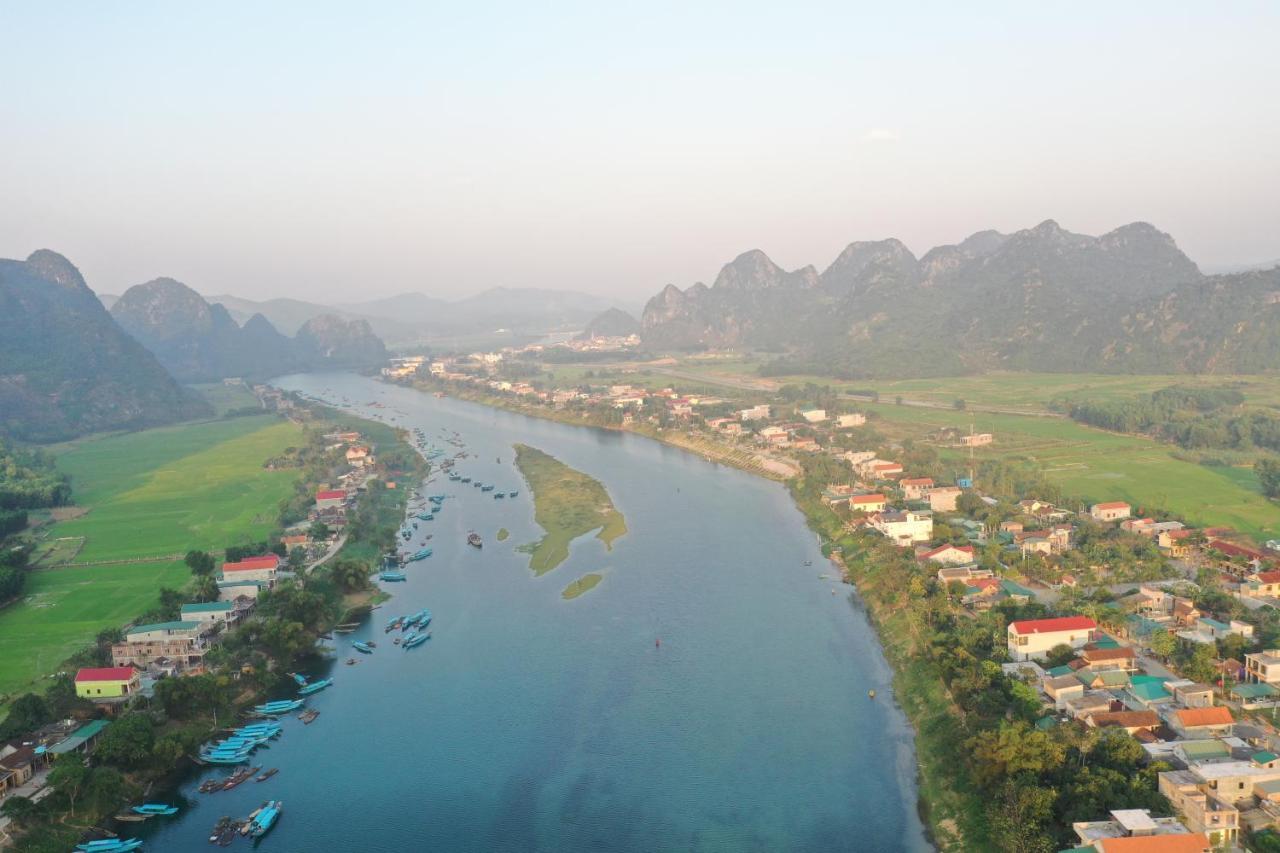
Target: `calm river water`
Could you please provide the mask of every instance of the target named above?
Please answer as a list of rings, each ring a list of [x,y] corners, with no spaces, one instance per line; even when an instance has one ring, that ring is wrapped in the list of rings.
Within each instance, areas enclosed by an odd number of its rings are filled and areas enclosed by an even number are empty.
[[[435,522],[422,522],[415,546],[430,532],[434,557],[408,566],[409,582],[389,585],[394,596],[354,635],[336,637],[335,686],[309,700],[322,716],[308,728],[288,718],[284,735],[254,761],[281,770],[275,778],[210,796],[194,792],[205,770],[183,786],[183,814],[141,825],[149,850],[208,850],[207,833],[220,815],[244,815],[269,797],[284,801],[284,817],[258,847],[278,851],[887,851],[928,849],[915,809],[914,758],[909,727],[890,699],[890,674],[872,630],[843,585],[830,578],[813,536],[781,486],[636,436],[569,426],[403,389],[346,373],[284,377],[276,383],[367,417],[420,428],[440,447],[442,430],[459,432],[470,454],[457,470],[520,496],[503,500],[437,476],[426,491],[451,495]],[[603,482],[630,528],[610,552],[595,538],[579,539],[564,565],[537,579],[515,547],[538,538],[529,491],[512,462],[514,442],[533,444]],[[404,652],[382,630],[390,618],[426,607],[434,613],[433,640]],[[562,601],[561,589],[587,571],[603,571],[603,583],[575,601]],[[377,640],[376,653],[346,667],[351,640]],[[465,545],[472,528],[485,536],[483,551]],[[512,536],[500,544],[494,534],[505,526]]]

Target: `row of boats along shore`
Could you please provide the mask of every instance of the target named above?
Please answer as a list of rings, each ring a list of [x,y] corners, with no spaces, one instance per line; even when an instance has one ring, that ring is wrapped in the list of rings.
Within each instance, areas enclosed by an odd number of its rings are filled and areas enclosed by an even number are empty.
[[[256,752],[284,734],[283,718],[294,714],[306,726],[318,719],[319,711],[305,707],[308,699],[334,685],[333,677],[312,680],[300,673],[289,673],[296,683],[296,696],[259,703],[244,714],[249,718],[244,724],[222,731],[221,735],[203,744],[195,760],[202,765],[225,765],[231,768],[229,775],[206,779],[197,787],[201,794],[210,795],[234,789],[246,783],[263,783],[274,777],[280,769],[253,763]],[[212,829],[208,841],[219,846],[230,846],[237,838],[262,839],[276,826],[284,812],[284,802],[275,799],[265,801],[244,817],[221,816]],[[442,439],[459,450],[449,458],[439,461],[448,451],[430,445],[421,429],[415,429],[416,446],[426,459],[445,473],[450,482],[469,485],[498,499],[518,497],[518,490],[497,491],[496,484],[481,483],[452,469],[457,462],[468,457],[458,433],[446,434]],[[391,642],[405,651],[421,646],[431,638],[432,613],[425,608],[415,613],[393,618],[384,627],[384,634],[399,633]],[[416,491],[411,495],[409,512],[399,534],[404,543],[410,543],[421,523],[433,522],[444,508],[447,494],[423,495]],[[386,554],[378,578],[386,583],[407,580],[403,568],[432,557],[432,547]],[[74,848],[81,853],[115,853],[140,849],[144,842],[139,838],[110,837],[81,843]],[[130,823],[178,815],[180,807],[165,803],[144,803],[116,816],[117,822]],[[352,650],[371,656],[379,645],[373,640],[350,642]],[[484,545],[479,534],[471,530],[466,542],[477,550]],[[336,626],[334,632],[340,634],[355,632],[360,623],[349,623]],[[346,663],[354,666],[356,658],[349,658]]]

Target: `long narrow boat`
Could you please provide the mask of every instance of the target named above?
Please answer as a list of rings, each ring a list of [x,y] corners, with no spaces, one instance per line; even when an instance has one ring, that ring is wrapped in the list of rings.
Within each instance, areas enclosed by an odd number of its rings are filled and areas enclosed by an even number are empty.
[[[299,686],[304,686],[308,683],[308,679],[304,676],[298,673],[290,673],[291,676]]]
[[[403,644],[403,648],[407,650],[418,646],[426,642],[431,636],[431,632],[425,632],[427,633],[417,634],[409,639]]]
[[[283,810],[283,802],[273,801],[261,810],[250,822],[249,835],[255,838],[263,836],[274,826]]]
[[[495,486],[491,484],[487,485],[483,485],[481,488],[481,492],[490,492],[494,490]]]
[[[101,841],[89,842],[77,845],[75,849],[84,853],[122,853],[139,849],[143,846],[143,839],[131,838],[133,839],[105,839]]]
[[[285,714],[295,710],[302,706],[304,700],[298,699],[292,700],[279,700],[255,706],[253,710],[257,713],[266,716],[277,716]]]
[[[162,804],[150,804],[150,803],[133,807],[132,811],[138,815],[157,816],[170,816],[178,812],[178,807]]]
[[[373,650],[368,644],[358,641],[352,642],[352,647],[358,651],[367,654],[372,654]]]
[[[327,688],[333,684],[333,678],[327,678],[313,683],[299,690],[299,696],[309,696],[319,692]]]
[[[385,571],[378,574],[379,580],[386,582],[402,582],[407,580],[407,575],[401,572]]]

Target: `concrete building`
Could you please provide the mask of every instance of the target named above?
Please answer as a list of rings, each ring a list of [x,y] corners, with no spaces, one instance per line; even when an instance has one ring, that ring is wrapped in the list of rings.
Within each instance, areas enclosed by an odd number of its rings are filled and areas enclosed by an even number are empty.
[[[78,671],[74,679],[77,696],[96,702],[124,700],[139,692],[141,687],[139,671],[130,666],[102,668],[83,668]]]
[[[1106,522],[1118,521],[1130,517],[1132,511],[1129,504],[1117,501],[1094,504],[1090,509],[1090,515],[1095,521]]]
[[[1010,657],[1014,660],[1040,659],[1045,657],[1050,650],[1059,645],[1066,645],[1078,650],[1093,640],[1098,625],[1092,619],[1081,616],[1074,616],[1034,620],[1013,621],[1007,628],[1007,640]]]
[[[931,512],[903,511],[884,511],[871,516],[870,521],[873,528],[900,547],[909,547],[919,542],[926,542],[932,539],[933,523]]]

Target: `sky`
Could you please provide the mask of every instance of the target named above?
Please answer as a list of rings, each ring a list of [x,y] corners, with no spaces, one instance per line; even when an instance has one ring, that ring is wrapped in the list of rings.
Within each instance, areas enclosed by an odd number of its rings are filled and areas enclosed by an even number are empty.
[[[850,241],[896,236],[918,254],[988,227],[1010,232],[1052,218],[1070,230],[1096,235],[1136,219],[1153,222],[1205,268],[1280,259],[1280,3],[885,4],[774,2],[126,3],[0,2],[0,257],[22,257],[43,246],[66,254],[98,292],[112,293],[165,274],[207,293],[351,303],[410,290],[457,298],[494,286],[574,288],[637,304],[666,284],[711,281],[722,264],[756,247],[787,268],[827,265]]]

